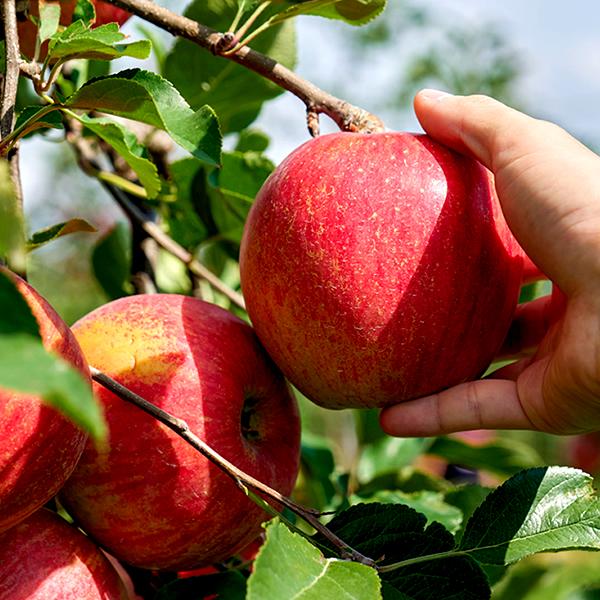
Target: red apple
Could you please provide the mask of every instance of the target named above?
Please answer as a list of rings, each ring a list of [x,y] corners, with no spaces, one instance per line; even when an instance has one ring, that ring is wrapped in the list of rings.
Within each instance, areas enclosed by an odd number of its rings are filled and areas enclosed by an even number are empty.
[[[51,511],[41,508],[22,522],[0,535],[0,600],[128,600],[130,597],[113,566],[95,545],[82,533]]]
[[[600,431],[591,433],[574,436],[568,438],[567,447],[567,458],[568,464],[583,470],[588,473],[596,475],[600,473]]]
[[[186,422],[197,435],[240,468],[287,495],[292,490],[297,474],[299,455],[299,420],[296,404],[282,375],[268,358],[250,327],[229,312],[191,297],[161,294],[129,297],[103,305],[72,326],[90,364],[113,377],[126,386]],[[82,528],[119,560],[147,569],[188,570],[221,561],[245,547],[261,532],[261,523],[268,518],[225,474],[155,419],[98,386],[94,389],[104,406],[109,427],[110,449],[100,453],[88,444],[77,469],[60,494],[63,501]]]
[[[87,435],[54,409],[44,404],[39,397],[23,394],[0,388],[0,532],[4,531],[25,518],[39,508],[54,496],[72,472],[83,450]],[[4,268],[0,268],[0,277],[7,276],[13,280],[17,289],[26,301],[38,323],[44,346],[69,362],[89,378],[89,372],[80,348],[68,327],[49,304],[28,284]]]
[[[96,19],[93,25],[98,26],[113,22],[117,22],[121,27],[131,16],[131,14],[106,2],[99,0],[93,0],[96,13]],[[21,53],[28,58],[32,59],[35,53],[36,40],[37,34],[37,27],[31,19],[23,15],[18,24],[18,33]],[[45,0],[49,3],[60,3],[61,10],[60,25],[67,26],[71,23],[77,0]],[[39,17],[38,0],[30,0],[29,5],[28,12],[35,17]],[[47,52],[47,42],[45,42],[41,51],[40,58],[43,60]]]
[[[481,375],[501,345],[517,303],[522,274],[522,254],[503,219],[489,172],[475,161],[443,147],[426,136],[403,133],[358,134],[338,133],[312,139],[291,154],[275,171],[262,188],[249,214],[241,247],[242,288],[251,320],[265,348],[290,381],[315,402],[328,408],[381,407],[427,394]]]
[[[131,16],[132,14],[107,2],[97,0],[93,3],[95,4],[96,17],[95,26],[99,26],[108,23],[115,22],[121,27]]]

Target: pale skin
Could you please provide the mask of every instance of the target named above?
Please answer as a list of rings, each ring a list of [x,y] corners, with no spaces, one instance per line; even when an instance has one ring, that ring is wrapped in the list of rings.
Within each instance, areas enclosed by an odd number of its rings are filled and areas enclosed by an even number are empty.
[[[506,347],[520,359],[485,379],[462,384],[433,395],[389,407],[381,412],[381,425],[388,434],[399,436],[430,436],[475,429],[532,429],[558,434],[571,434],[600,430],[600,158],[556,125],[531,118],[485,96],[451,96],[432,90],[424,90],[415,97],[415,112],[425,131],[435,139],[461,152],[475,157],[494,173],[497,191],[505,217],[516,238],[532,259],[554,284],[554,296],[539,299],[518,309]]]

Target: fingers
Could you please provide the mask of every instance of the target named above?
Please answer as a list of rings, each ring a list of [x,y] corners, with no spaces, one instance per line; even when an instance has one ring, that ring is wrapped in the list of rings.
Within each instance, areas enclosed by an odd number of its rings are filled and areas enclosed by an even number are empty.
[[[490,379],[464,383],[434,395],[403,403],[384,409],[380,416],[381,427],[390,435],[405,437],[422,437],[442,435],[447,433],[477,429],[536,429],[524,412],[518,395],[516,382]]]
[[[459,151],[473,156],[495,173],[498,155],[503,147],[511,147],[513,137],[517,140],[524,128],[532,127],[536,120],[508,107],[497,101],[485,96],[455,96],[441,93],[434,90],[422,90],[415,98],[414,105],[416,114],[421,124],[427,133],[439,141]]]
[[[547,277],[531,259],[525,253],[523,256],[523,269],[522,284],[524,285],[547,279]]]
[[[424,90],[415,97],[415,111],[425,131],[437,140],[477,159],[494,172],[496,190],[507,222],[520,245],[535,264],[570,296],[578,292],[589,291],[596,293],[600,279],[600,201],[600,158],[556,125],[527,116],[485,96],[455,96]]]

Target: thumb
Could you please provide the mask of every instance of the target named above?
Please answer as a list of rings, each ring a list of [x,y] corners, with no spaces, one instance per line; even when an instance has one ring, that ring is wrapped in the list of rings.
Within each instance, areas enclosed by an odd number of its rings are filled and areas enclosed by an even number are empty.
[[[456,96],[439,91],[426,89],[416,95],[414,103],[416,115],[425,131],[434,138],[460,152],[470,155],[495,172],[499,166],[496,164],[498,156],[504,148],[514,148],[514,143],[519,144],[520,132],[524,129],[530,129],[540,122],[489,97],[480,95],[468,96]]]

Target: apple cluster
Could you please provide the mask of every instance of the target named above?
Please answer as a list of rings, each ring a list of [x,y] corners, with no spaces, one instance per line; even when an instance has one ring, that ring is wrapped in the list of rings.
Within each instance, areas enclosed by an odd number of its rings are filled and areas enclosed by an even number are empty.
[[[108,444],[96,445],[59,413],[43,404],[40,398],[0,389],[0,600],[76,598],[80,600],[131,598],[131,584],[117,560],[144,569],[175,571],[195,569],[224,560],[242,550],[260,534],[262,522],[269,518],[223,472],[156,420],[93,383],[96,396],[102,404],[109,428]],[[52,308],[29,284],[3,269],[13,281],[38,322],[44,346],[67,360],[89,380],[88,362],[157,405],[187,422],[191,430],[236,466],[285,494],[291,493],[298,472],[300,429],[297,407],[287,383],[261,346],[251,327],[224,309],[191,297],[164,294],[127,297],[101,306],[69,329]],[[86,535],[43,507],[55,495]]]
[[[493,359],[507,333],[518,300],[525,256],[505,224],[489,172],[474,160],[455,153],[424,136],[401,133],[359,134],[339,133],[312,139],[290,155],[269,178],[257,196],[247,222],[240,254],[242,288],[253,327],[223,309],[192,297],[164,294],[129,296],[97,308],[69,329],[47,303],[25,282],[10,274],[38,322],[45,347],[65,358],[89,379],[88,363],[187,423],[192,431],[236,466],[286,495],[292,491],[298,471],[300,430],[298,410],[286,378],[313,402],[329,408],[384,407],[478,377]],[[116,570],[120,561],[146,570],[189,571],[222,561],[255,540],[266,517],[220,470],[160,423],[92,381],[110,430],[107,445],[95,445],[69,421],[34,397],[0,391],[0,598],[127,598],[132,593]],[[41,507],[55,495],[83,533]],[[77,586],[72,596],[52,594],[68,585]]]

